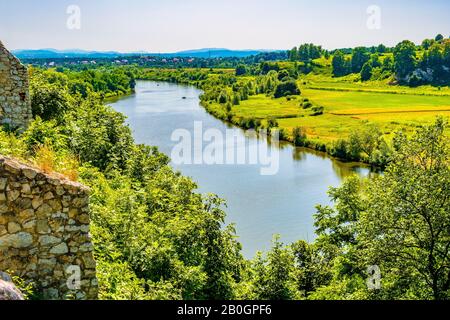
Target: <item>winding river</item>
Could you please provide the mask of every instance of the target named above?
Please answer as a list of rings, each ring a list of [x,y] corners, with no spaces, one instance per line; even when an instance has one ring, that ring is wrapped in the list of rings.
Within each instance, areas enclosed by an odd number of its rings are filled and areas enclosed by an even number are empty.
[[[330,186],[339,186],[344,178],[354,172],[362,176],[370,174],[370,169],[353,164],[343,163],[332,159],[324,154],[301,148],[296,148],[288,144],[282,144],[279,148],[279,169],[276,175],[261,175],[260,166],[249,164],[245,165],[171,164],[175,169],[192,178],[199,186],[199,191],[203,193],[214,193],[227,200],[227,223],[235,223],[239,240],[243,245],[243,254],[250,259],[259,250],[269,250],[274,233],[280,235],[283,242],[290,243],[300,239],[311,241],[315,238],[313,222],[316,204],[329,204],[327,192]],[[128,116],[127,121],[133,132],[136,142],[158,146],[160,150],[170,156],[174,147],[178,142],[170,139],[175,129],[186,129],[193,134],[195,122],[201,122],[204,131],[210,128],[218,129],[224,134],[231,126],[209,115],[199,104],[201,91],[194,87],[148,81],[138,81],[136,89],[136,93],[111,103],[112,108]],[[248,143],[256,143],[257,138],[247,138]],[[240,135],[245,136],[244,130],[238,130]]]

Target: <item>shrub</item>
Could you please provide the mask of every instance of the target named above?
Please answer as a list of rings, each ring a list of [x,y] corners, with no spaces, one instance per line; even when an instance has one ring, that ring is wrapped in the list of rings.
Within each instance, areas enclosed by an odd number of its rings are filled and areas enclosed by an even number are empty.
[[[293,129],[293,142],[295,146],[300,146],[298,147],[306,146],[307,141],[307,137],[306,133],[304,129],[300,127],[297,127]]]
[[[267,125],[269,129],[271,128],[278,127],[279,125],[276,118],[272,117],[270,117],[267,121]]]
[[[279,83],[276,87],[274,95],[275,98],[278,98],[290,95],[300,95],[300,90],[295,80],[290,80]]]
[[[312,108],[313,114],[312,112],[311,116],[318,116],[323,114],[324,112],[324,107],[322,106],[316,106]]]
[[[313,105],[311,102],[307,101],[303,103],[302,106],[303,109],[307,109],[312,107]]]

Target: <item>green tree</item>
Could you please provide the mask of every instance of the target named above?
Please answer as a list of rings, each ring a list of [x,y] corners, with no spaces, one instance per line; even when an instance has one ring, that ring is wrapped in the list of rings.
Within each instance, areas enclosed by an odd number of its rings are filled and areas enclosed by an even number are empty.
[[[381,54],[386,53],[387,51],[387,47],[385,45],[381,44],[377,47],[377,50],[376,51]]]
[[[352,71],[353,73],[357,73],[361,72],[362,67],[369,61],[370,57],[369,53],[365,50],[367,49],[363,47],[358,47],[353,50],[352,60],[351,61]]]
[[[443,40],[444,38],[442,34],[438,34],[435,38],[435,41],[439,42]]]
[[[445,133],[446,124],[441,117],[435,124],[421,129],[410,140],[403,134],[398,134],[395,140],[396,150],[391,164],[383,175],[369,184],[366,201],[367,206],[358,225],[359,240],[364,249],[364,255],[368,264],[381,264],[385,273],[393,272],[409,281],[403,284],[414,291],[417,298],[450,299],[450,200],[450,152],[448,139]]]
[[[252,280],[255,298],[261,300],[290,300],[295,299],[297,295],[295,283],[294,262],[294,257],[290,249],[282,246],[284,245],[279,240],[279,236],[274,238],[272,247],[265,258],[260,252],[253,262],[253,269],[255,274]]]
[[[321,250],[319,245],[311,244],[301,240],[292,244],[291,246],[294,257],[295,276],[298,290],[305,298],[320,287],[328,284],[332,278],[331,267],[335,256],[332,251]]]
[[[435,40],[433,39],[424,39],[422,43],[422,47],[426,50],[428,50],[435,42]]]
[[[294,80],[286,80],[288,81],[281,82],[277,85],[275,89],[274,96],[276,98],[278,98],[291,95],[300,95],[300,93],[301,93],[296,81]]]
[[[343,52],[338,50],[339,51],[336,51],[333,57],[332,63],[333,71],[333,75],[336,77],[344,76],[348,74],[349,74],[350,70],[348,63]]]
[[[48,120],[55,119],[61,122],[63,119],[63,115],[71,108],[71,97],[68,95],[66,87],[56,83],[48,83],[46,80],[37,78],[36,80],[31,82],[30,87],[31,104],[32,112],[34,117],[39,117],[46,121]]]
[[[305,130],[304,129],[304,128],[299,127],[295,127],[292,134],[293,136],[293,142],[295,146],[301,147],[306,146],[307,140],[307,135]]]
[[[403,80],[407,76],[413,71],[415,70],[417,61],[416,60],[416,49],[415,44],[410,41],[403,41],[396,46],[394,50],[394,66],[397,77],[399,80]]]
[[[372,63],[368,62],[366,63],[365,63],[362,69],[360,74],[361,76],[361,80],[363,81],[367,81],[371,79],[372,75],[372,71],[373,67],[372,68]]]
[[[298,51],[297,47],[295,47],[288,52],[288,56],[290,61],[298,61],[299,57],[298,56]]]
[[[241,64],[239,64],[236,68],[236,76],[239,76],[247,74],[247,69],[245,65]]]

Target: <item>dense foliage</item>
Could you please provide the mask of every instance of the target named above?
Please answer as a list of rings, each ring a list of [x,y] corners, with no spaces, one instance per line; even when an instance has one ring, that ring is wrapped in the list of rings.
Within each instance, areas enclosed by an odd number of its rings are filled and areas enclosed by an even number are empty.
[[[120,87],[123,79],[115,76],[124,70],[101,73],[56,72],[31,69],[32,104],[41,108],[33,108],[35,120],[27,131],[21,135],[0,131],[0,153],[11,155],[31,161],[46,171],[56,170],[77,178],[91,188],[92,235],[95,248],[101,299],[229,299],[235,297],[233,287],[240,274],[243,259],[240,253],[240,245],[236,242],[232,226],[224,226],[223,202],[216,197],[208,195],[203,196],[195,192],[197,186],[189,179],[172,170],[168,165],[169,159],[155,148],[134,144],[130,129],[124,123],[125,117],[103,104],[102,97],[111,90],[105,87],[97,93],[95,89],[97,81],[111,83],[109,88]],[[89,88],[86,97],[72,90],[74,83]],[[133,81],[125,81],[123,94],[132,89]]]
[[[338,142],[333,150],[355,160],[366,160],[388,164],[385,174],[369,180],[352,177],[339,188],[332,188],[329,193],[335,207],[318,206],[315,222],[318,239],[312,243],[301,241],[285,246],[275,237],[271,251],[257,254],[251,262],[244,259],[232,225],[224,226],[224,202],[215,195],[198,195],[194,182],[169,168],[169,158],[153,147],[135,144],[123,115],[104,105],[103,97],[112,94],[125,94],[133,89],[135,77],[195,84],[204,89],[203,104],[220,103],[225,115],[232,113],[233,106],[255,94],[275,95],[279,87],[292,82],[292,74],[289,69],[267,70],[261,63],[257,77],[237,76],[234,71],[182,70],[130,70],[126,68],[98,69],[92,72],[81,71],[31,69],[31,95],[35,119],[28,130],[20,135],[0,129],[0,152],[34,162],[45,170],[56,170],[79,180],[91,188],[92,233],[102,299],[443,299],[450,298],[450,200],[449,142],[444,130],[447,124],[440,118],[435,124],[421,128],[412,138],[400,132],[395,135],[393,146],[389,148],[376,127],[369,126]],[[382,286],[371,291],[367,284],[367,266],[377,266],[381,272]],[[307,138],[303,128],[295,128],[293,132],[295,145],[307,145]],[[251,129],[262,125],[259,119],[244,119],[243,126]],[[278,127],[277,119],[270,119],[266,126]],[[309,101],[303,100],[302,105],[310,109]]]
[[[332,59],[333,75],[339,77],[354,73],[360,73],[362,81],[367,81],[371,79],[384,79],[394,74],[397,82],[414,87],[425,84],[442,85],[450,84],[450,39],[444,39],[442,36],[435,39],[425,39],[420,47],[409,41],[404,41],[398,44],[395,48],[388,50],[384,47],[373,50],[370,48],[359,47],[351,50],[337,50],[334,54]]]

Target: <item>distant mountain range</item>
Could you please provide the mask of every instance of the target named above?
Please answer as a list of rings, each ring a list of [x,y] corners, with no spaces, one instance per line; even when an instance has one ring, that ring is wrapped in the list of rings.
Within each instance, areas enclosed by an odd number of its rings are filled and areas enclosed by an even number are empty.
[[[151,56],[174,57],[210,58],[215,58],[236,57],[241,58],[259,54],[265,52],[272,52],[278,50],[233,50],[222,48],[203,48],[205,49],[190,50],[171,53],[161,53],[139,52],[124,53],[113,51],[107,51],[103,52],[99,51],[90,51],[75,49],[64,50],[48,49],[39,49],[35,50],[31,49],[19,50],[14,50],[13,54],[21,59],[46,59],[69,58],[85,58],[89,59],[102,58],[108,58],[132,56],[140,55]]]

